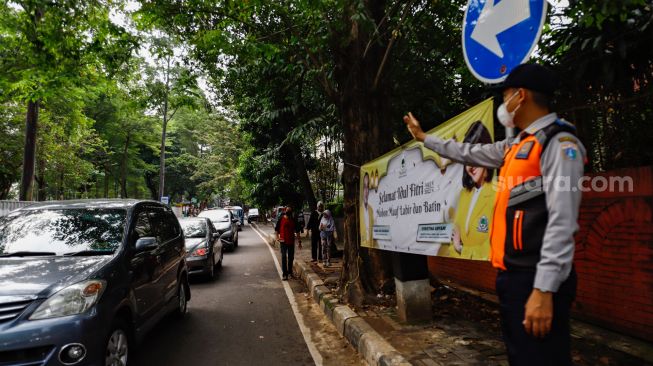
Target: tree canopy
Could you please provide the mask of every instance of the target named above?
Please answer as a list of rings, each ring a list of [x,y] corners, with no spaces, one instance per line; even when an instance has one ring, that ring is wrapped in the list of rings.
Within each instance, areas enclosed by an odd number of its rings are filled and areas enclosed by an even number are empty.
[[[345,219],[345,267],[341,280],[341,293],[352,302],[374,301],[368,294],[393,287],[388,254],[359,247],[356,217],[360,166],[410,138],[400,118],[409,110],[419,116],[428,129],[495,93],[468,72],[461,49],[461,25],[466,1],[315,0],[249,1],[213,0],[142,0],[136,3],[117,1],[33,1],[0,1],[0,118],[0,199],[14,195],[22,176],[24,194],[29,190],[31,160],[38,199],[90,197],[172,197],[173,201],[235,202],[265,208],[288,202],[309,208],[318,201],[342,200]],[[653,164],[653,153],[645,148],[653,143],[647,122],[652,119],[653,35],[653,6],[647,0],[575,0],[564,6],[550,5],[547,24],[532,60],[552,67],[563,82],[555,109],[575,124],[590,154],[590,171]]]

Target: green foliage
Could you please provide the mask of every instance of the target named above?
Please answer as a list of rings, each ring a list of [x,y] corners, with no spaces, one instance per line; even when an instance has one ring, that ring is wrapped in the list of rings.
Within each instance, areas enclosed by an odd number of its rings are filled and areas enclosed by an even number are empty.
[[[653,6],[649,1],[639,0],[616,1],[602,0],[571,1],[569,7],[558,9],[551,17],[552,26],[542,42],[542,60],[553,65],[560,74],[563,86],[557,109],[565,116],[577,124],[580,134],[590,153],[591,170],[600,171],[630,166],[650,165],[653,161],[653,151],[641,148],[653,144],[653,134],[647,133],[653,114],[653,108],[650,102],[653,97],[653,47]]]
[[[328,202],[325,205],[325,209],[329,209],[333,216],[333,217],[340,218],[344,217],[344,202],[342,198],[338,199],[334,201]]]
[[[71,92],[76,87],[84,84],[83,80],[99,78],[97,66],[102,66],[104,71],[115,72],[129,58],[135,42],[122,28],[116,26],[109,21],[109,8],[104,1],[77,1],[71,0],[53,1],[37,0],[35,1],[5,1],[0,4],[0,54],[0,65],[3,71],[0,77],[0,87],[3,95],[10,95],[19,100],[46,101],[66,89]]]
[[[25,107],[9,101],[0,104],[0,195],[0,199],[8,199],[12,185],[20,179],[20,169],[22,162],[22,151],[24,138],[23,134],[23,130]]]
[[[336,216],[356,212],[358,177],[356,167],[409,137],[400,117],[409,110],[418,115],[427,129],[493,94],[472,76],[465,65],[460,44],[462,12],[467,1],[253,0],[144,0],[133,18],[138,31],[112,23],[108,12],[123,8],[122,1],[0,1],[0,159],[0,199],[7,196],[20,177],[24,117],[28,100],[41,105],[36,176],[39,199],[87,197],[158,197],[161,140],[167,153],[165,194],[177,201],[195,198],[205,202],[222,199],[253,204],[263,209],[290,202],[296,205],[322,198]],[[564,7],[553,7],[535,59],[557,69],[564,84],[556,109],[578,126],[580,136],[590,151],[591,165],[595,171],[653,163],[653,134],[647,133],[653,114],[653,47],[653,7],[648,0],[577,0]],[[370,290],[378,285],[363,272],[375,267],[368,258],[346,264],[347,279],[360,278]],[[198,80],[206,80],[212,89],[208,96],[198,87]],[[151,56],[145,61],[135,55],[140,44]],[[355,239],[348,248],[348,258],[358,258]],[[353,226],[346,229],[349,237],[358,234]],[[342,188],[345,198],[336,199]]]
[[[172,145],[170,151],[171,155],[166,173],[169,191],[172,196],[180,199],[182,195],[188,199],[194,197],[200,200],[210,200],[214,198],[229,198],[235,201],[241,200],[239,187],[236,183],[238,162],[242,147],[242,141],[234,124],[227,121],[220,115],[204,107],[199,109],[182,108],[172,122],[170,138]]]
[[[241,128],[251,148],[240,159],[240,174],[250,198],[261,207],[271,207],[281,201],[291,201],[299,190],[303,170],[307,171],[319,195],[326,196],[327,187],[339,187],[339,180],[325,183],[327,174],[344,162],[342,179],[347,213],[356,213],[358,176],[356,167],[388,150],[396,139],[400,142],[410,139],[400,117],[409,110],[416,113],[428,129],[493,94],[472,76],[465,65],[461,48],[461,22],[466,0],[432,1],[287,0],[280,2],[257,0],[238,2],[222,0],[173,2],[162,0],[144,0],[138,16],[141,21],[180,37],[192,47],[192,56],[204,66],[218,90],[219,99],[238,113]],[[651,118],[651,21],[650,1],[578,0],[563,8],[553,7],[552,19],[558,17],[559,21],[547,27],[537,57],[557,68],[565,82],[559,109],[564,116],[577,123],[581,137],[590,148],[594,169],[599,170],[628,165],[652,164],[653,156],[650,151],[635,153],[653,142],[647,123]],[[373,254],[373,259],[363,257],[362,268],[355,259],[345,263],[344,279],[348,285],[360,279],[367,289],[378,288],[382,279],[370,278],[388,268]],[[342,147],[322,152],[314,146],[326,139],[342,142]],[[359,252],[354,240],[349,240],[347,258],[358,258]],[[349,224],[346,230],[350,239],[357,235],[357,229]]]
[[[92,197],[157,197],[159,148],[161,129],[160,117],[164,113],[163,105],[167,103],[167,119],[179,119],[179,138],[173,136],[168,144],[171,169],[167,176],[176,195],[210,197],[216,194],[217,186],[230,188],[221,190],[234,191],[238,188],[228,179],[236,169],[238,152],[231,148],[226,153],[221,149],[218,132],[202,140],[201,136],[208,130],[230,129],[231,142],[238,137],[217,113],[210,111],[204,96],[197,86],[197,70],[174,54],[181,46],[174,38],[159,34],[154,37],[145,32],[135,33],[109,20],[109,12],[123,9],[121,1],[25,1],[0,2],[0,68],[0,156],[0,199],[6,198],[12,186],[19,181],[22,161],[25,100],[38,100],[41,107],[38,124],[36,168],[36,199],[46,199]],[[141,42],[153,56],[151,64],[134,55]],[[210,125],[217,120],[222,121],[220,126]]]

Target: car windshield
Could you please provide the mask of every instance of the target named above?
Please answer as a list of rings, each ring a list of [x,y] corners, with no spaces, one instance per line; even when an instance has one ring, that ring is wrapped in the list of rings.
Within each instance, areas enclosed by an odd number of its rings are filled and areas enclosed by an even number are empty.
[[[204,238],[207,234],[207,228],[206,221],[202,220],[181,220],[180,223],[183,229],[186,238]]]
[[[202,212],[197,216],[202,217],[206,217],[210,219],[211,221],[216,222],[229,222],[230,220],[230,215],[228,211],[220,209],[221,210],[211,210]]]
[[[0,255],[10,255],[14,253],[44,253],[58,255],[69,255],[86,252],[111,254],[119,247],[122,241],[126,219],[126,209],[83,208],[73,209],[49,209],[16,211],[0,219]]]
[[[250,209],[249,212],[249,216],[259,215],[257,214],[259,214],[258,209]]]

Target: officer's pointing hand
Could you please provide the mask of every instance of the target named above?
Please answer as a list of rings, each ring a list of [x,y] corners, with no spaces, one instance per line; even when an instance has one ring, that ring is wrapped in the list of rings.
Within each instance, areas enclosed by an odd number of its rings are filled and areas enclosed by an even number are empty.
[[[531,335],[538,338],[543,338],[550,332],[553,315],[553,294],[550,292],[543,292],[534,288],[525,306],[525,318],[523,322],[526,332]]]
[[[410,112],[402,118],[412,136],[417,140],[423,142],[426,136],[422,129],[418,120]]]

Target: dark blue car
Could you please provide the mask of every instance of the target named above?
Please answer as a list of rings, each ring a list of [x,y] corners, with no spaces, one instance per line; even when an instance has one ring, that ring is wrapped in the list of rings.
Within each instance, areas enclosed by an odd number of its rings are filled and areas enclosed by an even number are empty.
[[[54,201],[33,205],[13,212],[0,219],[0,365],[126,365],[133,347],[154,324],[170,312],[185,315],[190,297],[185,258],[184,238],[179,223],[169,208],[157,202],[130,200]]]

